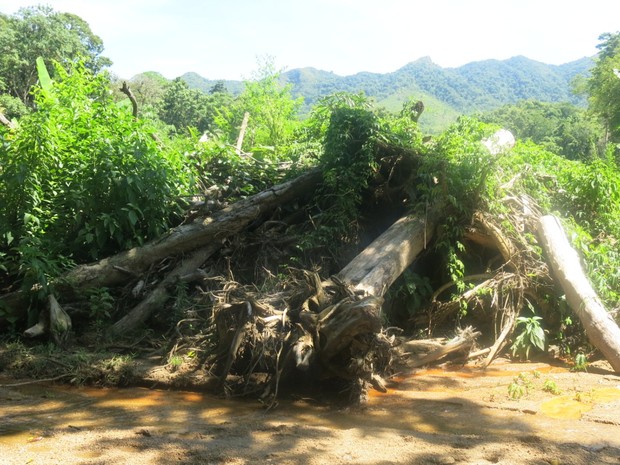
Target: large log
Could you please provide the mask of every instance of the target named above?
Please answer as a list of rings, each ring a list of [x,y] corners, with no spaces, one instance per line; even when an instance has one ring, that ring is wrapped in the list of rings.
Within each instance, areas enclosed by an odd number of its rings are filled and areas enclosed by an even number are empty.
[[[324,309],[316,317],[307,311],[302,311],[300,317],[309,332],[319,334],[314,348],[318,353],[318,358],[323,368],[332,375],[350,379],[358,378],[370,382],[377,390],[385,390],[384,384],[378,372],[382,369],[367,361],[374,357],[377,361],[385,358],[389,343],[381,336],[382,322],[381,309],[384,295],[398,277],[426,247],[433,235],[439,214],[435,209],[425,217],[409,216],[401,218],[376,239],[336,275],[332,280],[352,290],[354,294]]]
[[[393,283],[425,248],[432,237],[438,221],[438,208],[430,209],[425,217],[419,216],[405,216],[397,221],[366,248],[338,273],[337,278],[343,282],[364,293],[379,297],[384,295]]]
[[[321,171],[316,169],[304,174],[295,179],[270,188],[255,195],[239,201],[209,217],[173,229],[162,237],[146,244],[90,264],[81,265],[75,268],[64,277],[75,287],[84,288],[114,286],[127,280],[128,275],[139,276],[153,264],[167,257],[190,252],[205,245],[221,243],[224,238],[239,232],[262,214],[288,202],[312,190],[321,181]]]
[[[584,273],[577,253],[570,244],[562,226],[556,217],[549,215],[540,218],[538,227],[539,239],[546,253],[554,275],[565,293],[568,304],[579,318],[591,343],[601,352],[616,372],[620,372],[620,329],[603,305]]]

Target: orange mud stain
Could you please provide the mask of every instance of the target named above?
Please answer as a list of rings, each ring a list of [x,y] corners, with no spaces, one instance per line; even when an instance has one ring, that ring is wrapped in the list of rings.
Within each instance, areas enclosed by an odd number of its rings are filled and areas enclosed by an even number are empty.
[[[431,368],[418,370],[406,375],[394,377],[391,381],[397,384],[417,378],[431,377],[452,378],[460,378],[467,379],[478,378],[511,377],[517,376],[521,373],[532,373],[537,372],[542,374],[565,373],[569,371],[565,368],[552,366],[545,364],[529,364],[519,365],[511,364],[502,368],[500,364],[498,368],[490,369],[483,369],[468,366],[456,368]]]
[[[583,414],[591,410],[595,404],[615,401],[620,399],[620,389],[611,387],[605,388],[594,389],[588,392],[581,392],[570,395],[564,395],[542,402],[540,409],[542,414],[551,418],[567,420],[575,420],[580,419]]]

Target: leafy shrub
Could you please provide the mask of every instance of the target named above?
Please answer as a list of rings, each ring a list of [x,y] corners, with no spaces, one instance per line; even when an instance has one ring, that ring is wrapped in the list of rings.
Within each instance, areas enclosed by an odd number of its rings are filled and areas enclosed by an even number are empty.
[[[537,316],[530,317],[518,317],[516,323],[516,328],[522,328],[521,332],[516,338],[511,347],[512,356],[519,356],[525,359],[529,359],[530,351],[533,348],[543,351],[545,347],[545,335],[544,331],[540,325],[541,317]]]
[[[487,186],[489,199],[500,198],[506,193],[502,185],[511,184],[513,192],[525,192],[534,198],[543,211],[558,214],[564,221],[572,243],[582,254],[584,267],[597,292],[608,306],[615,306],[620,298],[620,257],[616,244],[620,234],[620,174],[612,161],[597,159],[590,162],[572,161],[547,151],[531,142],[517,144],[509,155],[498,160],[496,173]],[[493,211],[500,212],[501,202],[490,204]]]
[[[78,62],[70,72],[57,67],[58,80],[47,87],[34,89],[37,110],[22,118],[17,129],[13,131],[3,129],[0,134],[0,249],[2,264],[12,275],[21,275],[25,279],[22,283],[26,288],[36,283],[45,287],[47,275],[54,275],[71,261],[78,262],[95,259],[142,243],[166,230],[179,210],[174,200],[190,181],[190,174],[180,153],[162,151],[153,138],[149,127],[112,102],[108,89],[108,81],[105,75],[94,75]]]

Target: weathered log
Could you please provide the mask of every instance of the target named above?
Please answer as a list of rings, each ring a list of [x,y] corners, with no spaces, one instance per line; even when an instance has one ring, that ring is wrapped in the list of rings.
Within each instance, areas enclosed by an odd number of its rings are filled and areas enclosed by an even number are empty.
[[[66,340],[72,327],[71,318],[60,305],[54,295],[50,294],[48,297],[48,307],[40,312],[38,323],[23,332],[24,336],[30,338],[38,337],[49,333],[52,337],[53,341],[58,345],[62,345]]]
[[[296,362],[283,367],[305,370],[312,359],[317,364],[323,376],[365,381],[380,390],[386,389],[379,373],[389,364],[391,342],[382,335],[381,308],[384,293],[427,245],[433,235],[438,216],[437,210],[433,210],[427,218],[405,217],[397,221],[355,258],[339,273],[326,283],[320,283],[317,276],[309,276],[309,284],[315,288],[315,294],[306,300],[299,315],[298,334],[287,338],[288,344],[287,355],[282,358]],[[247,322],[236,321],[236,333],[225,320],[216,318],[220,340],[220,353],[226,353],[226,361],[219,359],[224,368],[222,381],[227,375],[243,345],[249,348],[243,352],[251,352],[256,345],[255,341],[248,336],[257,333],[244,327]],[[323,286],[338,288],[339,301],[331,303],[323,291]],[[280,373],[278,370],[274,385],[271,392],[276,392]],[[282,317],[288,327],[289,315]],[[304,344],[297,344],[302,338]],[[281,366],[276,362],[280,371]]]
[[[146,244],[101,260],[95,263],[80,265],[64,276],[71,285],[80,288],[112,286],[122,283],[127,280],[127,273],[139,276],[153,264],[167,257],[190,252],[207,244],[220,244],[223,239],[240,231],[262,214],[299,196],[307,193],[317,185],[321,178],[321,170],[315,169],[304,174],[295,179],[273,187],[235,203],[209,217],[176,227],[162,237]]]
[[[392,284],[427,246],[432,237],[439,218],[438,208],[428,210],[426,217],[412,216],[405,216],[397,221],[357,256],[337,274],[337,278],[355,289],[374,296],[383,296]]]
[[[461,333],[445,344],[433,350],[424,356],[407,364],[408,368],[415,368],[435,362],[443,358],[449,354],[458,353],[462,354],[463,361],[467,360],[470,350],[475,342],[476,338],[482,333],[473,330],[473,328],[469,327],[461,331]]]
[[[603,305],[584,273],[577,252],[572,247],[560,222],[555,216],[549,215],[540,218],[538,227],[539,239],[547,255],[550,266],[557,281],[564,291],[569,305],[579,318],[591,343],[601,352],[616,372],[620,372],[620,329]]]
[[[159,283],[157,287],[135,307],[117,322],[108,330],[108,334],[112,336],[120,336],[129,333],[137,328],[142,324],[151,316],[153,312],[161,308],[170,298],[170,286],[182,280],[189,274],[194,272],[219,248],[219,244],[211,244],[192,253],[190,257],[183,261]]]
[[[334,304],[323,309],[317,314],[307,311],[301,313],[302,324],[310,332],[314,332],[318,335],[315,347],[320,363],[329,373],[347,379],[357,378],[370,382],[376,389],[382,389],[383,384],[372,363],[368,363],[367,354],[371,351],[370,346],[375,345],[375,350],[381,351],[381,308],[383,301],[383,296],[398,277],[426,247],[433,234],[438,216],[437,210],[433,210],[424,218],[409,216],[399,219],[338,273],[332,280],[340,285],[351,289],[353,294]],[[378,358],[385,358],[385,354],[376,353]]]

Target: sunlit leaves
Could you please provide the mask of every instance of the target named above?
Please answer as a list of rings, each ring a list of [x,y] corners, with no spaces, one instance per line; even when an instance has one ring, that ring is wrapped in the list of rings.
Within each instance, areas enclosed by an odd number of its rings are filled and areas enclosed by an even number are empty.
[[[13,131],[1,131],[0,164],[0,236],[5,239],[0,245],[7,268],[24,276],[34,273],[40,284],[43,275],[54,274],[53,267],[65,262],[63,256],[76,261],[90,260],[142,243],[166,230],[178,209],[175,199],[190,182],[186,161],[175,151],[162,151],[152,137],[150,128],[113,102],[108,91],[109,83],[104,75],[94,75],[78,62],[70,72],[58,66],[55,71],[56,78],[35,92],[37,110],[21,119],[19,127]]]

